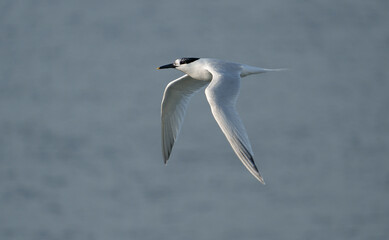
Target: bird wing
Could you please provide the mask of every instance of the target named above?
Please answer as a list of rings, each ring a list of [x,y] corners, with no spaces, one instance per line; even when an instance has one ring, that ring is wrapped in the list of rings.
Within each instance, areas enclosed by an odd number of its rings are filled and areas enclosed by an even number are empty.
[[[180,131],[185,114],[188,103],[192,95],[208,84],[210,83],[206,81],[195,80],[188,75],[185,75],[169,83],[165,89],[161,105],[162,136],[162,148],[165,165],[168,160],[173,147],[175,141]]]
[[[239,74],[226,74],[212,73],[213,77],[211,82],[205,91],[207,99],[210,105],[214,117],[236,154],[244,165],[254,177],[264,184],[264,181],[257,168],[253,159],[253,154],[249,140],[244,126],[236,110],[235,106],[240,87],[240,78]]]

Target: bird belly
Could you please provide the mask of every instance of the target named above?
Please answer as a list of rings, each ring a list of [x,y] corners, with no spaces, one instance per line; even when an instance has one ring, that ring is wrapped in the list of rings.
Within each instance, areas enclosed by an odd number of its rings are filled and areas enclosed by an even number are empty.
[[[191,73],[188,73],[188,75],[197,80],[206,81],[211,81],[212,79],[212,74],[208,71],[204,69],[203,70],[199,70]]]

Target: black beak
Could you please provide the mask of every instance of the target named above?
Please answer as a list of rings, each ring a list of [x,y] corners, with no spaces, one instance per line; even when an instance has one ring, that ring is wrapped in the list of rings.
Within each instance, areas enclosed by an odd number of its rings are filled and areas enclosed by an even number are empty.
[[[174,64],[166,64],[168,65],[164,65],[157,68],[158,69],[164,69],[171,68],[175,68]]]

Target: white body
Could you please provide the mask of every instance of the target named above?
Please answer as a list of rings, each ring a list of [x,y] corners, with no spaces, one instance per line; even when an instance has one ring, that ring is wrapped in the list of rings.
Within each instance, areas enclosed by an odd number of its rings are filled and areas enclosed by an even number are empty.
[[[192,95],[204,87],[208,86],[205,91],[206,96],[211,108],[213,115],[230,144],[236,154],[251,174],[264,184],[264,181],[255,164],[253,158],[253,153],[250,142],[243,124],[235,108],[235,104],[239,93],[241,78],[251,74],[257,74],[272,71],[277,71],[282,69],[267,69],[213,59],[205,58],[201,58],[187,64],[180,64],[180,59],[178,59],[170,66],[185,73],[185,75],[169,83],[165,90],[161,106],[162,134],[162,146],[165,164],[169,158],[172,148],[180,130],[184,117],[187,105]]]
[[[240,77],[244,77],[253,74],[257,74],[266,72],[271,71],[277,71],[283,69],[266,69],[237,63],[222,61],[222,60],[207,58],[201,58],[193,63],[182,65],[175,68],[187,74],[193,78],[197,80],[210,81],[212,80],[213,74],[236,74]]]

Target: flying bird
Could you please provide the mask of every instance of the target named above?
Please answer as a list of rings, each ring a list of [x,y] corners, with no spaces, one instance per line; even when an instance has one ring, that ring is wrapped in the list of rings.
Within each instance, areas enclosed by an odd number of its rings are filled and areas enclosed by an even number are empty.
[[[214,59],[208,58],[190,58],[181,58],[174,61],[173,63],[162,66],[156,69],[163,69],[174,68],[183,72],[185,75],[169,83],[165,89],[161,105],[162,137],[162,149],[165,165],[170,156],[175,141],[180,131],[184,118],[188,103],[193,95],[200,90],[207,86],[205,90],[205,94],[211,108],[212,113],[219,126],[236,154],[243,164],[256,179],[265,184],[264,180],[257,168],[253,158],[253,151],[245,128],[237,112],[235,107],[240,87],[241,78],[253,74],[258,74],[273,71],[279,71],[285,69],[268,69]]]

